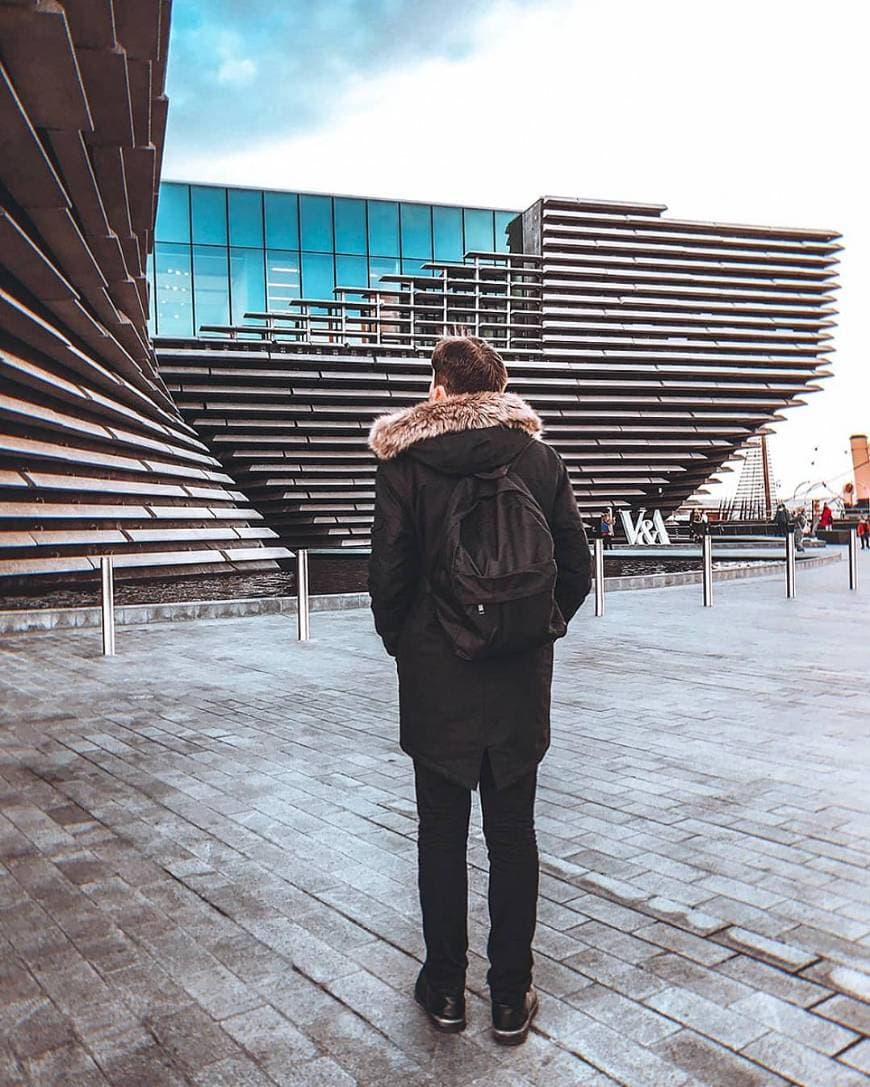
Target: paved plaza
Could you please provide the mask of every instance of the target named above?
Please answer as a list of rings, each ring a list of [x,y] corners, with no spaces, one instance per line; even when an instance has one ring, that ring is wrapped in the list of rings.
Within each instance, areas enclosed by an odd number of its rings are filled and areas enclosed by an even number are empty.
[[[0,1084],[236,1087],[365,1085],[711,1087],[859,1087],[870,1068],[870,951],[870,788],[870,561],[862,593],[849,593],[844,563],[800,572],[798,599],[787,601],[779,577],[717,584],[715,608],[700,608],[700,586],[615,594],[600,621],[588,601],[557,653],[552,749],[542,768],[537,812],[543,871],[536,973],[542,1009],[526,1047],[506,1051],[491,1043],[485,990],[486,856],[477,815],[472,836],[470,1025],[462,1036],[435,1035],[409,997],[421,954],[415,879],[415,824],[410,763],[397,748],[395,673],[364,610],[313,615],[311,643],[295,642],[295,619],[282,615],[120,629],[116,659],[100,658],[98,632],[83,630],[7,637],[0,655]]]

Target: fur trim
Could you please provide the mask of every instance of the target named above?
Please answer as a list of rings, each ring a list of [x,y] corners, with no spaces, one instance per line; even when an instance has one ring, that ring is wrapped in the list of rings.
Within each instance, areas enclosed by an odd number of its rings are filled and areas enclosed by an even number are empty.
[[[521,429],[534,436],[540,436],[543,429],[539,416],[522,398],[512,393],[482,392],[455,395],[439,402],[426,400],[395,413],[379,417],[372,425],[369,436],[369,447],[381,461],[392,459],[420,441],[448,433],[497,426]]]

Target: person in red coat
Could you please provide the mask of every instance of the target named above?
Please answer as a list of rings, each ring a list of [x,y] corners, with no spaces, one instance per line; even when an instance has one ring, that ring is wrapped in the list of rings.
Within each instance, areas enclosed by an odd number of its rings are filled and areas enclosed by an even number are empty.
[[[827,503],[825,503],[820,516],[818,524],[818,529],[827,530],[831,529],[833,522],[833,514]]]
[[[861,549],[870,549],[870,517],[866,516],[862,516],[859,520],[857,526],[857,534],[861,544]]]

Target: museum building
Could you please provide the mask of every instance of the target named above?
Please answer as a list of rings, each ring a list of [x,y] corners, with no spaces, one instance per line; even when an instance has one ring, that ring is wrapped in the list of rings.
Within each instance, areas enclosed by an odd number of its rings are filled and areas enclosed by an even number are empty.
[[[0,576],[89,575],[108,552],[126,575],[270,569],[300,546],[340,548],[368,543],[375,464],[365,442],[373,418],[425,396],[432,344],[446,331],[465,330],[492,340],[507,362],[511,388],[531,401],[568,467],[581,511],[592,515],[607,505],[672,511],[829,372],[839,239],[836,231],[682,221],[666,216],[664,205],[543,196],[523,211],[159,181],[167,105],[163,94],[170,6],[167,0],[96,0],[88,4],[0,4]]]

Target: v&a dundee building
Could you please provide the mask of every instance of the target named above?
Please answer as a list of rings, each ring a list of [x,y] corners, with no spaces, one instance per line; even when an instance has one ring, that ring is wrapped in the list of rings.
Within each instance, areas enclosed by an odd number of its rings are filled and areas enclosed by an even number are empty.
[[[547,436],[567,462],[581,511],[642,507],[672,511],[828,373],[838,246],[836,231],[684,221],[667,216],[663,205],[547,196],[522,211],[159,182],[168,103],[164,91],[170,12],[169,0],[95,0],[89,3],[0,0],[0,576],[9,579],[92,575],[104,553],[128,576],[270,569],[297,546],[344,547],[368,543],[375,465],[365,441],[372,419],[426,395],[430,347],[445,329],[461,328],[488,338],[506,358],[513,390],[529,399],[544,418]]]

